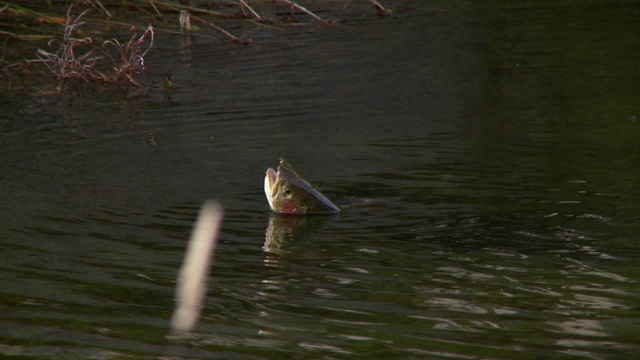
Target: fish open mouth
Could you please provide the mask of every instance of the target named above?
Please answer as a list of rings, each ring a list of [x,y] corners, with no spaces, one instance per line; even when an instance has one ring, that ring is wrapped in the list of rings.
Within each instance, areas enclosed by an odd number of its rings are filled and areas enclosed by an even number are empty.
[[[266,192],[272,196],[274,196],[273,192],[275,189],[279,173],[272,168],[268,168],[266,172],[265,181],[265,192]],[[267,191],[268,188],[268,193]]]
[[[264,190],[271,209],[274,209],[273,204],[273,197],[275,196],[274,192],[276,191],[276,183],[278,178],[279,172],[276,172],[273,168],[268,168],[266,172],[264,183]]]
[[[266,170],[264,182],[264,190],[270,207],[273,212],[283,214],[327,214],[341,212],[340,208],[333,203],[309,183],[298,175],[295,171],[285,160],[281,158],[276,171],[271,167]]]

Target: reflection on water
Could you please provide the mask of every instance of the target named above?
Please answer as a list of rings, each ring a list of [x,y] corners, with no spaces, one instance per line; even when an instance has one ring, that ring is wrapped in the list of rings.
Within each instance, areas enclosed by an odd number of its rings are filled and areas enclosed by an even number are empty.
[[[633,41],[638,9],[625,1],[580,5],[563,1],[541,4],[515,1],[508,4],[436,2],[413,4],[388,20],[354,19],[339,27],[302,27],[265,33],[253,46],[221,45],[208,38],[193,38],[190,45],[168,35],[159,45],[158,71],[171,71],[178,89],[167,103],[160,92],[122,102],[107,94],[90,94],[88,105],[51,103],[46,99],[0,99],[0,220],[0,355],[9,356],[100,358],[231,358],[442,357],[465,358],[631,358],[638,353],[639,249],[638,245],[637,130],[637,92]],[[227,211],[201,322],[194,333],[178,336],[168,335],[176,276],[199,205],[207,198],[220,199]],[[339,203],[354,203],[337,217],[281,217],[270,215],[261,189],[265,166],[281,155],[306,169],[305,176]],[[556,14],[569,12],[574,16],[570,23]]]
[[[283,252],[287,242],[295,241],[298,244],[313,235],[330,222],[338,217],[338,214],[307,216],[288,216],[273,214],[269,217],[269,223],[265,233],[265,240],[263,248],[269,252]]]

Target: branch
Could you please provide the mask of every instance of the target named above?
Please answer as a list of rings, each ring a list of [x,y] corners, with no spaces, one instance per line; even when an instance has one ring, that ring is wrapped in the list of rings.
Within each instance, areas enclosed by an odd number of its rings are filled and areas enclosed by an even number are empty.
[[[237,37],[233,35],[227,31],[211,22],[209,22],[205,20],[195,16],[190,17],[195,20],[205,24],[211,27],[225,35],[234,41],[240,44],[247,45],[251,43],[251,40],[244,40]]]
[[[380,15],[382,17],[389,17],[392,15],[392,11],[387,9],[375,0],[367,0],[376,8],[378,15]]]
[[[285,3],[289,5],[293,8],[297,9],[310,16],[316,20],[322,23],[328,23],[317,15],[300,5],[289,0],[278,0]]]
[[[262,17],[253,9],[243,0],[238,0],[241,6],[241,8],[243,11],[243,13],[246,9],[255,19],[262,21]]]

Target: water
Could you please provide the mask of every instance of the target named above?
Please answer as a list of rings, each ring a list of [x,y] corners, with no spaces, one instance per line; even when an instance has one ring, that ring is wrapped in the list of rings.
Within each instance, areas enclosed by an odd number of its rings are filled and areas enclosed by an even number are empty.
[[[638,210],[638,77],[636,23],[640,9],[632,2],[516,2],[488,4],[446,2],[412,3],[389,20],[332,12],[325,14],[349,20],[340,27],[313,26],[271,30],[247,26],[235,30],[254,39],[254,46],[237,46],[215,38],[194,38],[190,47],[180,47],[180,36],[160,36],[151,62],[155,78],[170,70],[179,89],[167,100],[160,89],[127,98],[111,91],[64,97],[0,97],[0,248],[0,353],[5,357],[50,358],[520,358],[631,359],[640,349]],[[169,335],[175,280],[189,234],[202,201],[219,198],[227,212],[200,326],[189,336]],[[333,218],[286,220],[270,217],[261,187],[265,169],[276,165],[281,155],[336,203],[369,203]],[[274,230],[280,241],[264,246]]]

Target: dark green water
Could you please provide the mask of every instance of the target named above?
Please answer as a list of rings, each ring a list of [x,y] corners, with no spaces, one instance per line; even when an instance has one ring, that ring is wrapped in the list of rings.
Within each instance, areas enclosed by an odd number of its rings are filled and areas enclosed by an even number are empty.
[[[388,20],[348,15],[343,27],[295,27],[282,31],[245,27],[255,45],[238,47],[221,40],[196,38],[190,47],[180,47],[180,36],[159,38],[152,58],[154,76],[171,70],[179,87],[167,104],[160,91],[126,100],[109,92],[66,98],[0,96],[0,355],[10,358],[277,358],[632,359],[640,350],[640,189],[640,119],[640,49],[637,31],[640,6],[634,1],[547,1],[461,2],[415,2]],[[169,334],[176,276],[197,210],[205,199],[219,199],[227,210],[201,322],[194,333],[180,338]],[[262,190],[263,172],[282,156],[337,204],[368,200],[377,205],[350,210],[334,219],[316,219],[301,223],[271,220]],[[272,227],[292,234],[275,248],[262,248]]]

